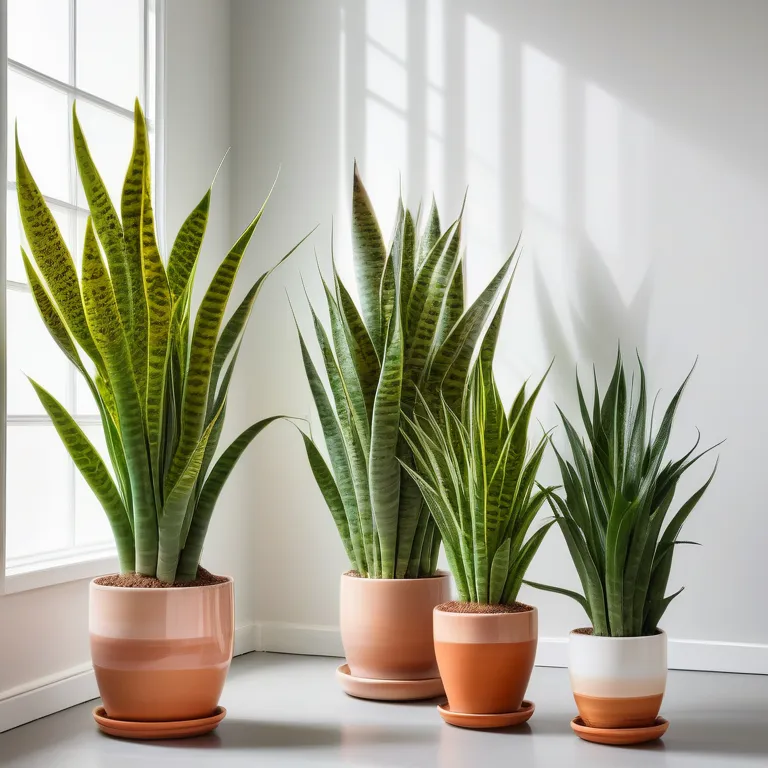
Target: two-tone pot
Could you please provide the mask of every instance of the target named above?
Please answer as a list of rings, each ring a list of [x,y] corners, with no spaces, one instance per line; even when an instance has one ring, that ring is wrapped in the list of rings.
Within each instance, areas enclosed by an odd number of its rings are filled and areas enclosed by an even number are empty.
[[[434,576],[414,579],[381,579],[363,578],[353,573],[346,573],[341,576],[340,597],[340,624],[342,641],[350,673],[356,678],[411,681],[439,678],[432,633],[432,612],[435,606],[450,599],[450,580],[447,574],[439,573]]]
[[[91,581],[89,615],[90,643],[94,671],[106,714],[114,720],[153,722],[180,721],[208,717],[216,710],[233,654],[234,628],[234,604],[233,581],[230,577],[224,582],[210,585],[172,588],[141,588],[106,586]]]
[[[664,630],[649,636],[627,637],[612,637],[594,636],[588,630],[575,630],[569,636],[569,673],[574,698],[584,724],[593,728],[632,728],[652,726],[658,716],[665,690],[667,675],[667,636]]]
[[[514,713],[521,707],[534,665],[538,636],[538,616],[536,608],[503,613],[471,612],[459,602],[435,607],[433,618],[436,657],[451,711],[466,714],[485,715]]]

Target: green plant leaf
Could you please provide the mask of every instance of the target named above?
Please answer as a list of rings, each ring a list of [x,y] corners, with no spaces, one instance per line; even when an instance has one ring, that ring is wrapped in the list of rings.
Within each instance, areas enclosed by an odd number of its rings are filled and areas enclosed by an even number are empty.
[[[589,604],[583,595],[574,591],[564,588],[523,579],[523,583],[531,587],[544,591],[560,594],[575,600],[584,610],[591,622]]]
[[[370,199],[360,177],[356,163],[355,162],[353,183],[352,220],[353,256],[362,309],[362,317],[375,349],[382,356],[384,341],[380,331],[381,325],[381,315],[379,303],[379,293],[386,261],[386,251],[380,228],[376,219]]]
[[[137,100],[134,109],[134,141],[132,155],[124,183],[121,201],[123,258],[124,262],[120,276],[120,291],[119,306],[130,308],[126,316],[121,308],[121,317],[131,353],[134,373],[139,391],[144,392],[147,365],[148,323],[148,312],[144,282],[142,217],[144,213],[146,191],[150,186],[149,163],[149,146],[145,119]],[[116,238],[117,217],[102,184],[98,184],[99,200],[105,200],[103,209],[91,207],[97,232],[106,250],[108,242]],[[119,259],[118,249],[116,244],[108,246],[115,251],[115,262]],[[83,161],[92,167],[92,161],[86,161],[86,153],[82,153]]]
[[[336,483],[343,502],[353,544],[355,548],[355,562],[362,566],[361,573],[368,573],[374,566],[376,557],[372,514],[366,514],[370,507],[368,489],[356,487],[354,483],[348,448],[344,441],[341,427],[297,325],[297,329],[305,371],[316,408],[318,413],[327,451],[331,460]]]
[[[396,557],[399,498],[400,488],[400,470],[397,458],[397,451],[403,371],[402,329],[399,308],[395,308],[385,347],[381,374],[374,403],[371,431],[371,444],[369,468],[369,484],[372,513],[380,544],[382,578],[394,578]]]
[[[319,450],[311,439],[297,427],[302,436],[311,470],[316,482],[331,513],[338,531],[348,559],[352,566],[363,576],[367,575],[365,561],[359,561],[352,543],[349,525],[345,508],[335,481]]]
[[[207,225],[210,206],[211,192],[210,187],[203,197],[184,222],[178,232],[171,250],[168,262],[168,279],[172,297],[176,302],[182,296],[193,278]]]
[[[194,512],[184,548],[181,553],[177,575],[177,581],[190,581],[196,577],[201,552],[213,510],[224,485],[240,457],[253,440],[270,424],[285,416],[273,416],[257,422],[242,432],[226,449],[213,466],[204,484]]]
[[[490,572],[488,602],[491,604],[498,604],[502,601],[504,587],[507,579],[510,562],[510,553],[511,539],[506,539],[504,543],[497,549],[493,559]]]
[[[134,571],[134,540],[128,514],[117,488],[99,454],[74,420],[62,405],[35,381],[29,379],[75,465],[83,476],[107,515],[115,539],[121,571]]]
[[[73,337],[95,363],[100,363],[100,357],[90,333],[86,320],[75,266],[54,218],[29,170],[20,148],[17,130],[16,137],[16,170],[17,196],[22,225],[35,262],[66,325]]]
[[[186,464],[200,439],[204,426],[216,344],[226,307],[242,258],[263,213],[267,200],[219,266],[201,302],[194,325],[188,369],[184,388],[179,445],[173,460],[168,477],[168,483],[173,484]]]
[[[104,361],[105,368],[114,389],[115,403],[131,487],[136,548],[136,571],[154,576],[157,559],[157,523],[155,502],[140,398],[133,375],[130,356],[110,279],[95,240],[90,240],[90,246],[83,249],[82,290],[86,317],[94,341]]]

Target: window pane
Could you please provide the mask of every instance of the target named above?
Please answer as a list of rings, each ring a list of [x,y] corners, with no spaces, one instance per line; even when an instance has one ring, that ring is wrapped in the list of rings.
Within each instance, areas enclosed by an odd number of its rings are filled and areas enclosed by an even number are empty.
[[[15,558],[61,549],[69,546],[70,514],[70,473],[73,467],[53,426],[39,425],[26,426],[9,424],[7,431],[7,509],[12,510],[6,517],[6,550],[8,562]]]
[[[112,541],[112,534],[106,515],[91,489],[79,471],[75,470],[75,504],[76,514],[75,537],[75,546],[93,545]],[[99,452],[111,471],[109,456],[102,428],[98,425],[87,425],[82,428],[88,438]]]
[[[120,198],[123,184],[132,153],[133,139],[133,123],[131,119],[107,111],[101,108],[81,101],[77,107],[78,115],[92,155],[116,210],[120,211]],[[87,207],[87,203],[81,186],[78,181],[78,206]]]
[[[7,326],[10,331],[7,335],[7,407],[9,415],[44,414],[44,409],[26,376],[30,376],[60,401],[66,404],[70,369],[69,362],[49,334],[38,312],[31,294],[15,290],[7,290]]]
[[[15,181],[15,157],[14,122],[18,121],[19,140],[27,163],[39,187],[44,194],[70,202],[70,183],[69,179],[70,155],[68,102],[66,94],[54,90],[24,76],[8,71],[8,180]]]
[[[9,0],[7,9],[8,17],[8,54],[9,58],[66,83],[69,83],[69,0]]]
[[[77,0],[77,87],[112,102],[131,109],[135,98],[141,96],[142,48],[143,44],[142,19],[142,2],[138,0]]]

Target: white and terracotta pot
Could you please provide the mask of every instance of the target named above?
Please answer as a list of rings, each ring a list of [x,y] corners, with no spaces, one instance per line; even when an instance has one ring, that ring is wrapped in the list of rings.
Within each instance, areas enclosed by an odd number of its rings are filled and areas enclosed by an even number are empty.
[[[667,635],[663,630],[652,636],[628,637],[601,637],[576,631],[569,635],[569,670],[572,690],[579,713],[585,725],[595,728],[626,728],[652,726],[658,716],[665,690],[667,675]]]
[[[473,613],[450,610],[458,604],[452,603],[445,606],[437,606],[434,611],[434,640],[439,669],[451,711],[467,714],[489,715],[516,712],[522,704],[535,661],[538,636],[538,616],[536,608],[512,613]]]
[[[233,654],[234,624],[234,605],[233,582],[231,578],[225,582],[203,586],[155,589],[106,586],[91,582],[90,589],[89,623],[91,654],[99,690],[108,718],[126,721],[159,722],[190,720],[211,716],[216,710]]]
[[[432,612],[435,606],[450,599],[450,580],[447,574],[439,573],[434,576],[415,579],[371,579],[345,573],[341,576],[340,599],[340,624],[342,641],[350,673],[353,677],[383,680],[427,680],[439,677],[435,655],[432,628]]]

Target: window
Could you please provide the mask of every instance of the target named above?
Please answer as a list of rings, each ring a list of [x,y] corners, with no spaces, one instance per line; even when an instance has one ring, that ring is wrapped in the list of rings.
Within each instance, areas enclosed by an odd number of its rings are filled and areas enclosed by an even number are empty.
[[[5,571],[8,577],[111,556],[114,552],[107,520],[93,494],[72,463],[24,374],[38,380],[72,412],[92,442],[107,455],[97,410],[84,383],[48,335],[29,292],[20,255],[23,239],[16,206],[14,124],[28,163],[78,264],[88,212],[72,149],[71,114],[74,101],[92,152],[118,211],[123,179],[129,162],[133,138],[133,101],[138,96],[146,113],[155,164],[157,135],[158,12],[160,0],[7,0],[7,155],[5,297],[6,344],[5,525]],[[156,192],[160,215],[163,197]]]

